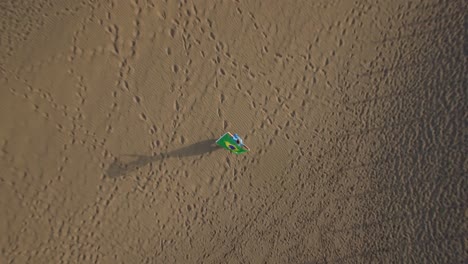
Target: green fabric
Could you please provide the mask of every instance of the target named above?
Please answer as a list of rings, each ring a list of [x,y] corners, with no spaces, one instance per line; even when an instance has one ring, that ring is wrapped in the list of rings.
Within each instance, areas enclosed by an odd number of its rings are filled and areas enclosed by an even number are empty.
[[[241,146],[234,140],[232,138],[232,134],[231,136],[229,132],[227,133],[226,133],[222,136],[216,141],[216,144],[232,152],[232,153],[239,154],[245,153],[249,151],[248,148]],[[233,148],[232,150],[230,147],[231,145]]]

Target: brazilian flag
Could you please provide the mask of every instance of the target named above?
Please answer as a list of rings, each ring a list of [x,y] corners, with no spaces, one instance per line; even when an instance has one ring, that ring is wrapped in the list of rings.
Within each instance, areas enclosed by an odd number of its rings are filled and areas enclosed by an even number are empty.
[[[250,150],[247,146],[243,145],[239,145],[233,138],[233,135],[229,132],[227,132],[216,141],[216,144],[236,154],[240,154],[248,152]]]

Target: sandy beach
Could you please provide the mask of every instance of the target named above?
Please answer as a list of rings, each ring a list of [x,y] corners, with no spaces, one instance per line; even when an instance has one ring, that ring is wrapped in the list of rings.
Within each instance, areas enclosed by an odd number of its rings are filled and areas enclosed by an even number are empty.
[[[325,0],[309,1],[247,1],[239,0],[209,1],[90,1],[6,1],[0,4],[0,263],[443,263],[465,263],[468,259],[468,200],[466,144],[467,97],[466,88],[467,59],[466,0],[369,1]],[[212,144],[227,131],[239,134],[251,151],[238,156]]]

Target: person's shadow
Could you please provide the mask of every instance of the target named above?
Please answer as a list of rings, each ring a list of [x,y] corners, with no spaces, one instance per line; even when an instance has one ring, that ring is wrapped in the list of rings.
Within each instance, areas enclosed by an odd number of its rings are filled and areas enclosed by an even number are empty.
[[[210,139],[195,143],[191,145],[174,150],[167,153],[162,153],[158,155],[153,156],[137,155],[123,155],[131,158],[131,160],[126,162],[118,159],[111,163],[106,171],[105,176],[112,178],[116,178],[127,174],[137,169],[145,166],[155,161],[162,160],[167,158],[176,157],[180,158],[185,157],[202,155],[205,154],[210,153],[221,148],[215,144],[215,139]]]

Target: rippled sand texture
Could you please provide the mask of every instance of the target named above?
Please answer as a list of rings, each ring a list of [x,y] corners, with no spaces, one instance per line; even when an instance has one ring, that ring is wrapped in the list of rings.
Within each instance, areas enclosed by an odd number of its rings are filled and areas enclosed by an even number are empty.
[[[467,260],[467,164],[463,129],[467,119],[466,92],[466,0],[377,1],[70,1],[7,1],[0,3],[0,249],[0,263],[409,263],[461,263]],[[212,142],[226,131],[240,133],[252,152],[238,157],[212,146]]]

